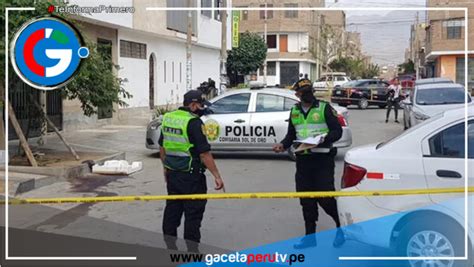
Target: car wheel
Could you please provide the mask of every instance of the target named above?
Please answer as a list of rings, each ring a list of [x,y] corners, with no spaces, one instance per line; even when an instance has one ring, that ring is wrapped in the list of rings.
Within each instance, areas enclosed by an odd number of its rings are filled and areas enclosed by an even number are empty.
[[[365,109],[367,108],[369,104],[367,99],[365,98],[361,98],[358,103],[358,104],[359,109]]]
[[[378,105],[378,107],[382,109],[386,108],[386,104],[382,104]]]
[[[428,220],[426,219],[416,219],[410,222],[401,229],[397,247],[398,255],[405,257],[462,257],[464,254],[464,231],[457,225],[442,220],[427,224]],[[466,261],[443,260],[409,260],[409,266],[428,266],[449,267],[468,266]]]
[[[345,104],[339,103],[338,105],[342,107],[347,107],[348,105],[349,104]]]
[[[293,161],[296,161],[296,155],[294,150],[295,150],[293,146],[289,146],[291,147],[287,150],[289,158]]]

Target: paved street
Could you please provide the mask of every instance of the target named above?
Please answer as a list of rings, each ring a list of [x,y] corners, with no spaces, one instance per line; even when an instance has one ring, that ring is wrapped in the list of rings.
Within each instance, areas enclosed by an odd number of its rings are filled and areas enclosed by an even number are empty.
[[[212,246],[235,250],[253,247],[302,235],[305,231],[298,200],[281,200],[213,200],[208,202],[202,228],[202,242]],[[158,154],[145,148],[145,126],[109,126],[97,130],[85,130],[65,135],[67,139],[76,146],[77,150],[86,149],[115,150],[126,151],[128,161],[143,161],[144,170],[129,177],[124,177],[88,183],[83,186],[82,190],[74,190],[74,185],[69,182],[63,182],[40,188],[24,194],[20,197],[40,197],[134,195],[154,195],[167,194]],[[161,233],[161,225],[164,202],[133,202],[129,203],[69,204],[53,206],[61,210],[49,217],[43,215],[33,216],[13,211],[10,219],[13,226],[35,230],[67,234],[76,234],[101,235],[101,229],[88,227],[84,219],[89,216],[95,218],[126,225],[154,233]],[[226,185],[227,192],[254,192],[293,191],[295,164],[284,155],[275,155],[271,153],[215,153],[218,165]],[[349,125],[352,127],[354,146],[383,141],[402,132],[402,126],[392,122],[385,124],[384,120],[385,110],[373,108],[366,110],[355,109],[350,109]],[[344,155],[347,149],[341,149],[337,157],[336,172],[336,186],[339,187]],[[335,227],[329,217],[321,211],[320,221],[318,231]],[[214,193],[213,180],[208,173],[208,193]],[[48,146],[56,146],[57,141],[55,136],[50,136],[48,142]],[[124,233],[117,233],[117,237],[108,237],[112,240],[119,240]],[[140,237],[136,236],[132,242],[141,243]]]

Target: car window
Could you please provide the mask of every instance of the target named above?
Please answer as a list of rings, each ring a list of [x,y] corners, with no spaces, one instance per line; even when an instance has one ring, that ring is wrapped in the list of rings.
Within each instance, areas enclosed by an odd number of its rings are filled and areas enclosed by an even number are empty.
[[[332,81],[333,79],[333,77],[332,76],[328,76],[327,79],[327,81]]]
[[[285,97],[276,95],[260,93],[258,93],[257,97],[256,108],[256,112],[272,112],[285,111],[284,107]]]
[[[364,81],[366,82],[361,82],[357,84],[356,83],[356,88],[362,88],[360,89],[367,87],[368,87],[369,83],[368,81]]]
[[[339,81],[345,81],[345,78],[342,76],[336,76],[336,80]]]
[[[298,103],[298,101],[287,97],[285,97],[284,104],[284,109],[285,111],[290,110],[291,110],[291,109],[294,105]]]
[[[464,158],[465,154],[465,134],[464,136],[465,128],[465,123],[463,122],[442,131],[429,139],[430,155],[434,157],[453,158]],[[468,143],[474,142],[474,130],[472,129],[474,125],[474,121],[470,120],[468,126]],[[474,158],[474,152],[472,148],[468,148],[468,158]]]
[[[245,113],[248,111],[248,107],[250,98],[250,93],[243,93],[241,94],[236,94],[224,97],[212,103],[212,105],[210,108],[214,114],[240,113]]]
[[[457,88],[444,88],[424,89],[416,91],[416,104],[421,105],[429,105],[450,104],[461,104],[465,102],[465,98],[466,94],[463,88],[459,87]],[[472,102],[469,96],[468,98],[468,102]]]
[[[317,81],[323,82],[326,81],[326,77],[324,76],[322,77]]]

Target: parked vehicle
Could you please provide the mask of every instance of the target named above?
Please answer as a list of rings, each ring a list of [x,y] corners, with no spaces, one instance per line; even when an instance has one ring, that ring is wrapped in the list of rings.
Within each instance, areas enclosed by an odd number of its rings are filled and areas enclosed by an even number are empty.
[[[397,256],[424,257],[464,257],[465,251],[464,232],[468,230],[468,251],[470,261],[434,260],[426,262],[414,259],[411,266],[437,266],[441,267],[462,266],[472,266],[474,241],[474,209],[470,205],[474,204],[474,196],[468,196],[469,208],[464,205],[464,194],[420,194],[411,196],[357,197],[338,198],[338,211],[347,236],[364,243],[398,251]],[[384,143],[368,145],[351,149],[345,154],[345,167],[342,179],[342,191],[402,190],[409,189],[464,188],[467,178],[470,185],[474,184],[474,168],[465,169],[465,165],[474,166],[474,146],[469,145],[465,151],[465,109],[461,108],[444,112]],[[474,105],[468,108],[467,140],[469,144],[474,144]],[[383,217],[388,219],[383,221],[383,226],[374,230],[373,224],[359,223]],[[465,224],[465,215],[466,208],[468,213],[468,225]],[[466,164],[465,153],[468,158]]]
[[[340,106],[346,107],[349,105],[357,105],[361,109],[366,109],[368,106],[373,105],[379,106],[381,108],[385,108],[386,104],[387,94],[387,87],[390,85],[385,81],[374,79],[363,79],[361,80],[352,81],[343,85],[340,89],[335,89],[332,94],[331,101],[332,103],[336,103]]]
[[[420,123],[435,115],[447,110],[463,107],[466,100],[471,104],[471,97],[467,95],[462,85],[451,83],[440,83],[436,84],[428,84],[416,86],[408,101],[404,102],[404,109],[407,109],[408,120],[406,125],[408,128]]]
[[[274,144],[282,140],[287,133],[290,110],[299,100],[292,91],[283,89],[271,88],[263,89],[240,89],[227,92],[211,100],[212,106],[210,107],[212,114],[201,117],[204,123],[208,139],[214,150],[233,151],[271,151]],[[343,130],[343,135],[339,141],[333,145],[338,148],[351,146],[352,142],[352,133],[348,123],[348,109],[341,107],[334,107],[338,114],[338,118]],[[146,147],[150,149],[159,149],[158,141],[160,134],[161,118],[152,121],[148,126],[146,138]],[[288,150],[289,155],[294,159],[294,151]]]
[[[405,96],[406,98],[402,101],[400,102],[401,106],[403,109],[403,116],[404,128],[405,130],[411,127],[410,118],[410,113],[412,109],[412,105],[411,105],[413,98],[413,94],[414,90],[410,90],[405,92]],[[435,77],[437,78],[432,78],[420,79],[415,81],[415,87],[423,85],[433,84],[448,83],[454,83],[453,81],[447,78]]]
[[[326,91],[330,88],[336,89],[341,87],[344,84],[351,81],[351,79],[343,72],[333,72],[329,73],[323,73],[318,81],[314,82],[313,86],[316,91]]]

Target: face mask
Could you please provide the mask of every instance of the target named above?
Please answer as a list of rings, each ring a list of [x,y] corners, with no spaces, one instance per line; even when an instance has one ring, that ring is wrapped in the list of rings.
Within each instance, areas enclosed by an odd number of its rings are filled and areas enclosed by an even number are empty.
[[[205,107],[200,107],[202,108],[197,108],[194,112],[194,114],[198,115],[199,117],[209,114],[209,109]]]
[[[301,96],[301,101],[307,103],[312,103],[314,100],[314,96],[311,90],[307,90],[306,92],[305,90]]]

